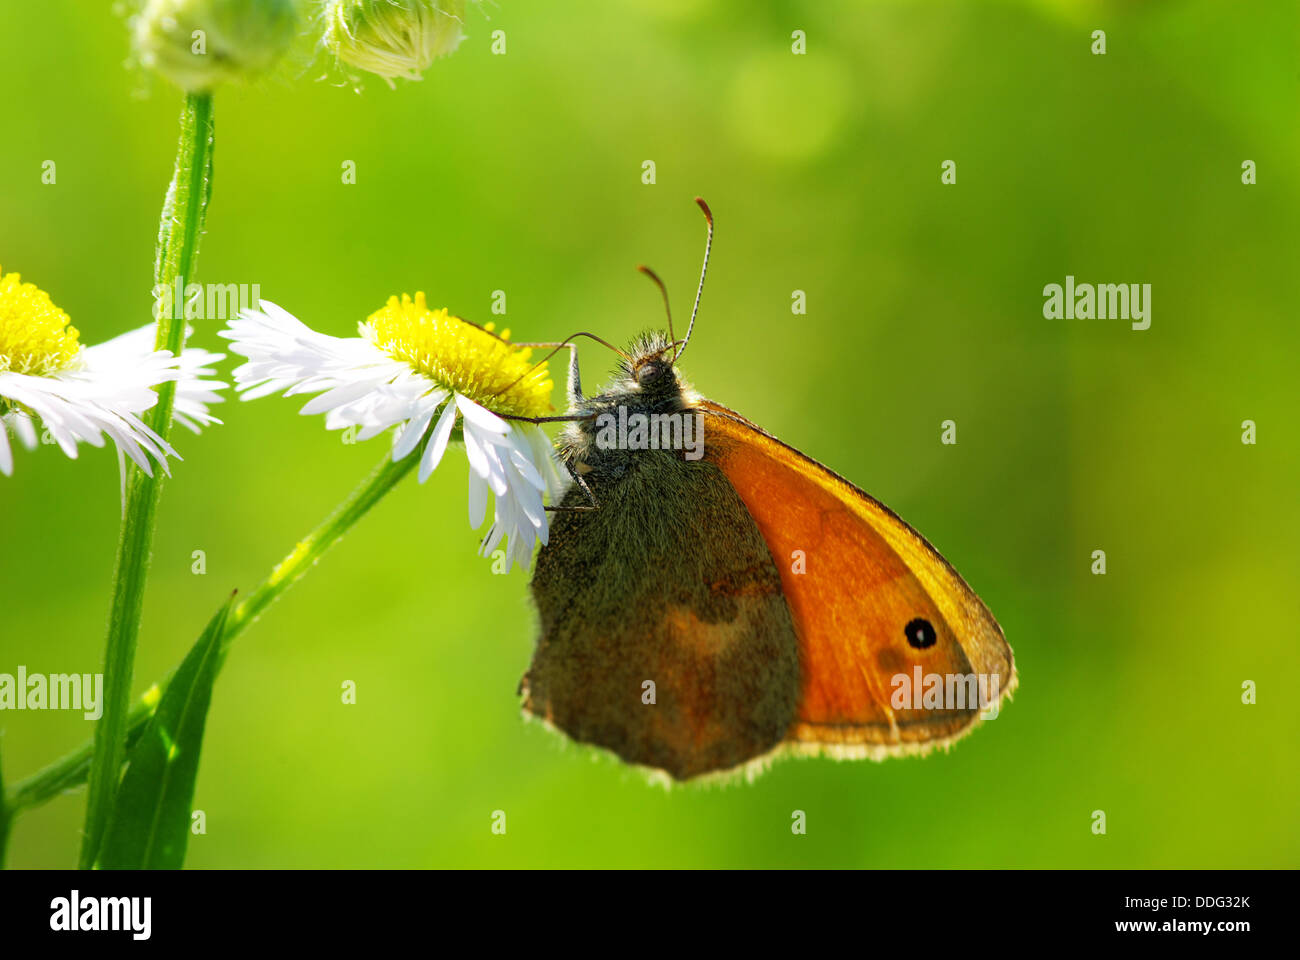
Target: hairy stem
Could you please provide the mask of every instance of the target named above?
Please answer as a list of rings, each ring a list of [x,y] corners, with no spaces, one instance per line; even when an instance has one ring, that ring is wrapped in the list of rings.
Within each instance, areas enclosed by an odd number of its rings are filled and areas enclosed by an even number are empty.
[[[86,817],[79,864],[83,869],[92,867],[113,808],[126,748],[133,666],[163,475],[161,464],[149,476],[133,464],[127,471],[123,520],[115,567],[113,597],[104,664],[105,691],[103,712],[95,729],[93,754],[90,760]],[[213,131],[211,94],[188,94],[180,116],[180,137],[174,173],[163,207],[154,276],[156,289],[183,291],[193,275],[204,217],[211,190]],[[171,311],[158,311],[156,347],[180,355],[185,339],[184,296],[172,298]],[[170,434],[176,383],[168,382],[160,386],[158,401],[149,413],[149,425],[165,442]]]

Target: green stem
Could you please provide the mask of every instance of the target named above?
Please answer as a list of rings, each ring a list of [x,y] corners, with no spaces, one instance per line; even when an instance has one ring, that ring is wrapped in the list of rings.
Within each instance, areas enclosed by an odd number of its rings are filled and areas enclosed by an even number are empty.
[[[416,465],[420,457],[414,453],[397,462],[386,456],[367,478],[295,547],[230,615],[222,638],[222,657],[232,641],[284,592],[310,570],[328,550]],[[8,808],[11,814],[26,808],[37,806],[85,782],[94,754],[94,744],[89,740],[78,749],[17,784],[8,798]],[[131,745],[144,729],[170,679],[170,675],[151,687],[131,708],[128,721],[127,746]]]
[[[285,591],[309,571],[330,548],[418,463],[420,457],[417,451],[396,462],[387,454],[367,478],[294,548],[229,616],[223,639],[223,652],[236,637]]]
[[[114,576],[114,592],[103,671],[105,680],[104,709],[94,733],[94,752],[90,762],[86,818],[79,864],[83,869],[92,867],[113,807],[125,753],[134,659],[163,474],[160,464],[150,477],[133,464],[127,472],[124,514]],[[184,290],[193,273],[206,208],[211,189],[213,131],[212,102],[210,94],[188,94],[180,118],[181,130],[174,175],[163,206],[155,271],[155,290]],[[172,298],[172,311],[159,311],[156,347],[180,356],[185,338],[184,296]],[[149,425],[165,442],[170,433],[176,383],[168,381],[158,389],[158,401],[149,414]]]
[[[86,783],[94,750],[94,740],[87,740],[76,750],[16,784],[8,799],[8,805],[11,816],[24,809],[39,806],[61,794],[72,790]],[[170,680],[171,672],[163,681],[155,684],[131,706],[126,743],[127,752],[131,749],[160,700],[162,691]]]

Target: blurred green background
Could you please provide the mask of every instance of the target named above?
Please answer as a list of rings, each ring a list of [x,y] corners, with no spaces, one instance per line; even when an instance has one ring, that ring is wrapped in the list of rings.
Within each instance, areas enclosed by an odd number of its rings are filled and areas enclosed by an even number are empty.
[[[655,866],[1040,867],[1300,867],[1300,712],[1281,684],[1296,679],[1300,448],[1297,435],[1298,24],[1295,3],[520,2],[471,10],[467,41],[420,82],[352,88],[319,81],[321,63],[217,96],[216,180],[199,280],[251,284],[316,328],[345,336],[391,293],[420,289],[461,315],[484,322],[501,288],[516,339],[551,339],[585,328],[618,342],[662,321],[658,294],[632,267],[645,261],[665,277],[680,317],[688,312],[704,237],[693,195],[709,199],[719,226],[700,322],[683,367],[694,383],[898,509],[945,553],[997,615],[1016,653],[1022,683],[1013,703],[948,754],[876,764],[787,759],[751,785],[663,790],[616,762],[521,721],[515,689],[534,644],[525,576],[492,576],[466,523],[464,457],[451,458],[423,488],[410,479],[238,642],[216,689],[196,798],[208,831],[190,842],[191,867]],[[0,21],[0,264],[47,289],[91,344],[147,321],[156,220],[175,151],[178,92],[127,67],[127,31],[105,3],[5,3]],[[268,399],[219,409],[227,425],[177,439],[183,457],[164,493],[136,674],[137,691],[177,663],[226,592],[250,587],[384,455],[386,440],[346,446],[295,400]],[[0,672],[99,670],[119,514],[115,455],[86,447],[74,463],[49,447],[18,454],[15,477],[0,480]],[[1065,278],[1153,284],[1152,328],[1136,333],[1122,320],[1044,320],[1042,287]],[[70,712],[0,713],[5,776],[11,784],[84,741],[93,725]],[[13,832],[11,866],[73,866],[85,804],[82,791],[24,815]],[[607,351],[582,346],[588,387],[610,368]],[[939,444],[943,420],[958,422],[957,446]],[[1090,54],[1092,30],[1107,30],[1107,55]],[[1089,574],[1094,549],[1107,551],[1108,574]],[[1240,443],[1242,420],[1258,423],[1258,445]],[[807,811],[808,835],[790,834],[794,809]],[[342,681],[357,682],[358,705],[340,704]],[[507,55],[490,54],[491,31],[506,31]],[[792,291],[807,291],[807,315],[791,315]],[[1241,705],[1242,681],[1258,683],[1258,704]],[[40,183],[44,160],[57,161],[58,185]],[[1245,159],[1258,163],[1258,185],[1240,183]],[[220,348],[210,320],[192,342]],[[791,55],[793,30],[807,32],[807,55]],[[940,185],[940,163],[952,159],[958,183]],[[192,574],[192,551],[206,551],[207,575]],[[496,809],[507,812],[506,836],[489,831]],[[1090,832],[1095,809],[1107,814],[1107,836]],[[642,161],[656,161],[657,183],[641,183]],[[345,160],[357,163],[356,185],[340,183]]]

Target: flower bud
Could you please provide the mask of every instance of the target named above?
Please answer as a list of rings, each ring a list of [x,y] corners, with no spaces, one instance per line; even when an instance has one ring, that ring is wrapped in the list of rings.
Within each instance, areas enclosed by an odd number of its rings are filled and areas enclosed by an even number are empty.
[[[134,47],[141,64],[157,71],[188,92],[208,91],[221,82],[252,79],[266,72],[287,49],[295,35],[297,15],[294,0],[149,0],[134,22]]]
[[[343,63],[379,75],[391,85],[393,77],[417,80],[436,58],[452,53],[462,40],[466,0],[331,0],[326,9],[325,45]]]

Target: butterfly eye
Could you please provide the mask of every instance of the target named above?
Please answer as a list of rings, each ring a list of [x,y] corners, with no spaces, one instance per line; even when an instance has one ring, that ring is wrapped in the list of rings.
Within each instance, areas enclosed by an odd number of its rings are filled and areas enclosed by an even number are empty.
[[[914,648],[923,649],[933,646],[937,640],[937,634],[934,627],[929,621],[922,618],[915,618],[909,622],[904,629],[905,636],[909,644]]]
[[[639,384],[647,384],[657,379],[662,373],[664,369],[663,364],[657,361],[652,360],[645,363],[636,370],[636,378]]]

